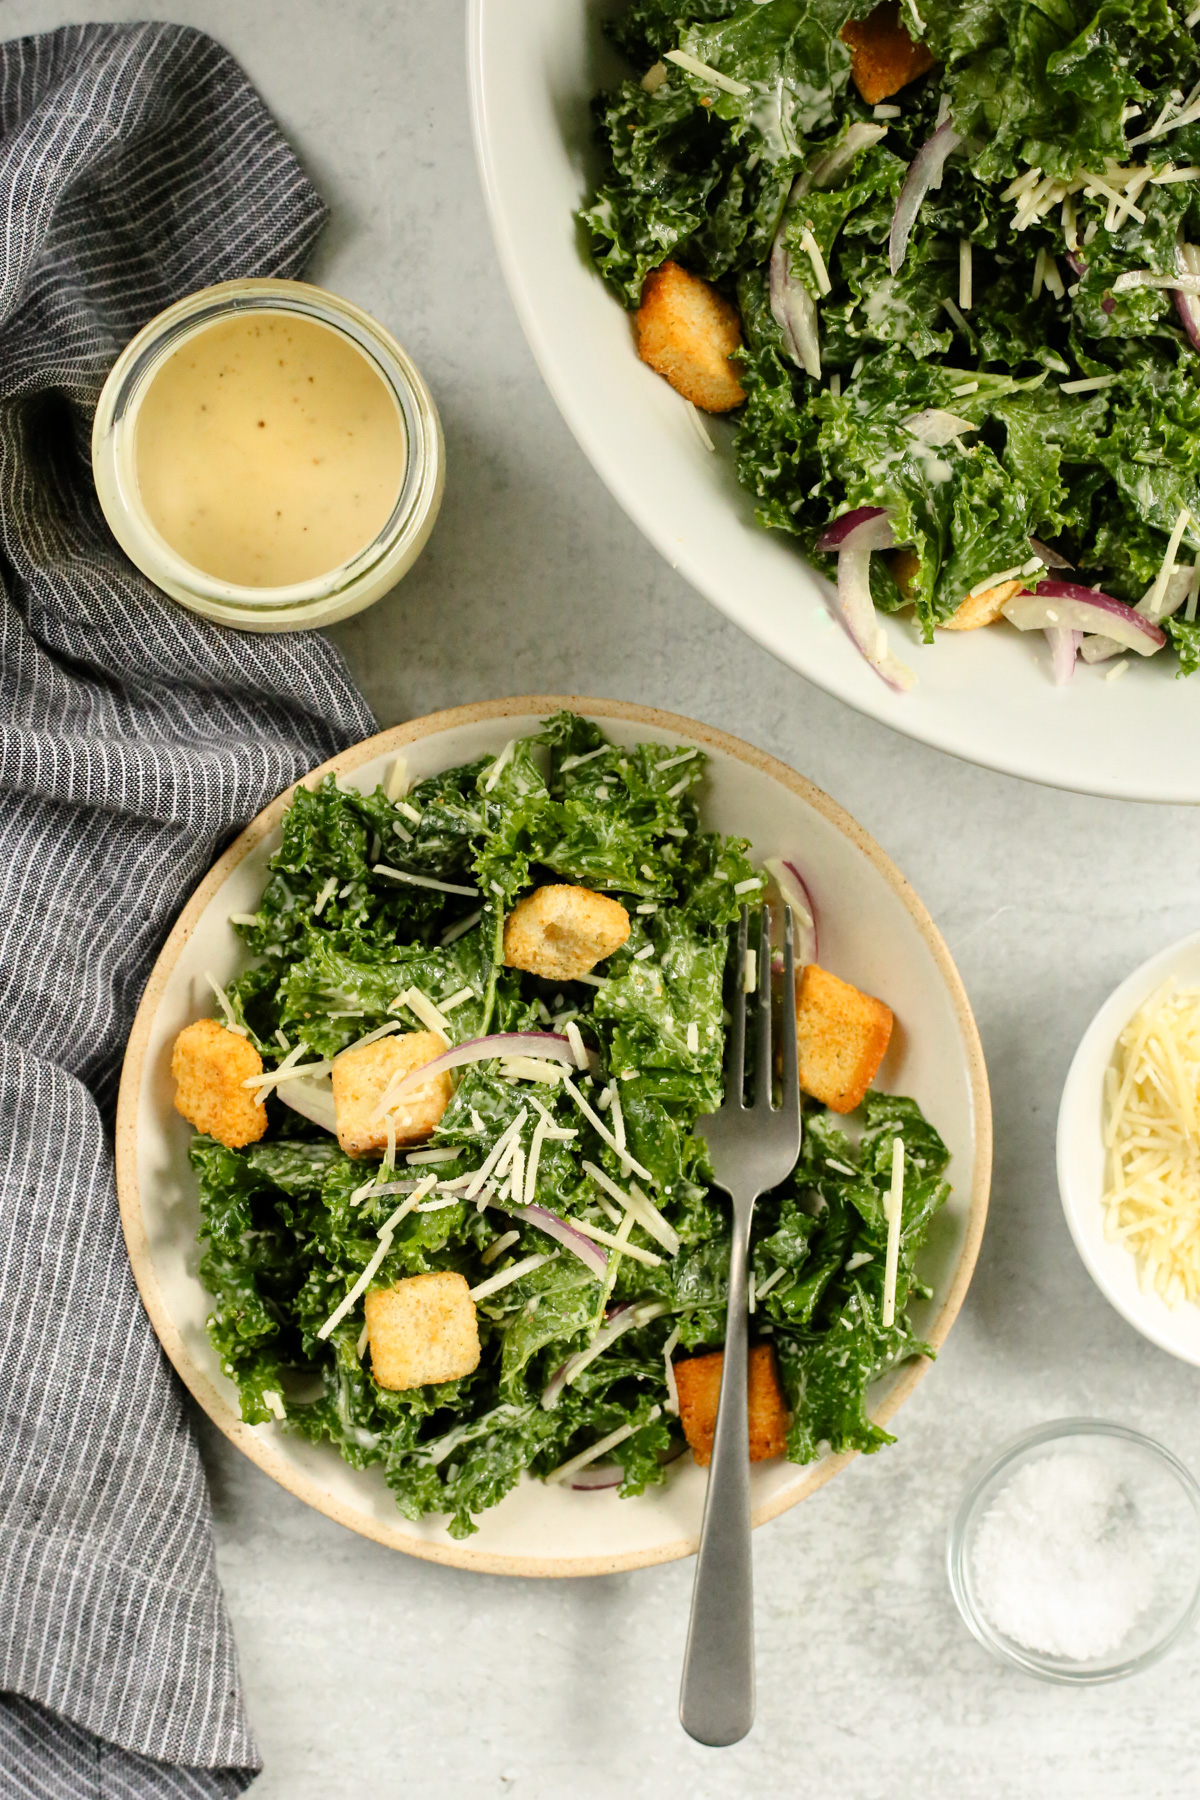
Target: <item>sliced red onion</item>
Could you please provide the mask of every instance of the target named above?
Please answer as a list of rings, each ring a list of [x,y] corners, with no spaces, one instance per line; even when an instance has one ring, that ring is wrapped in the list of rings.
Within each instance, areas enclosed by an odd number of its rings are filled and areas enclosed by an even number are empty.
[[[1045,544],[1036,537],[1030,536],[1029,541],[1031,547],[1047,568],[1056,569],[1070,569],[1074,566],[1054,548]]]
[[[885,637],[879,626],[870,590],[870,558],[873,551],[895,546],[890,520],[881,508],[862,507],[841,516],[829,526],[818,541],[818,550],[838,550],[837,582],[840,611],[850,637],[868,662],[888,685],[901,692],[912,686],[914,673],[887,652]]]
[[[816,549],[820,552],[839,550],[849,537],[861,527],[873,521],[885,518],[884,508],[865,506],[850,510],[831,522],[817,541]],[[891,547],[886,544],[879,544],[880,548]],[[888,529],[890,535],[890,523]]]
[[[571,1069],[576,1067],[575,1056],[565,1034],[532,1032],[528,1033],[499,1033],[467,1041],[416,1067],[389,1093],[388,1110],[408,1092],[438,1074],[457,1067],[502,1056],[528,1055],[559,1062]]]
[[[1002,613],[1020,630],[1046,629],[1049,625],[1105,636],[1142,655],[1151,655],[1165,644],[1165,633],[1132,607],[1112,597],[1077,584],[1052,581],[1037,582],[1035,592],[1021,591],[1003,604]]]
[[[1044,632],[1051,651],[1052,668],[1056,685],[1067,685],[1073,677],[1077,655],[1083,636],[1081,631],[1061,626],[1048,626]]]
[[[300,1077],[279,1085],[275,1092],[282,1101],[302,1116],[331,1133],[337,1134],[337,1119],[331,1084],[326,1080],[323,1084],[307,1077]]]
[[[594,1274],[601,1278],[607,1273],[608,1255],[603,1247],[576,1230],[564,1219],[538,1204],[517,1207],[506,1206],[505,1211],[542,1231],[568,1249]]]
[[[1196,294],[1176,288],[1173,292],[1175,306],[1188,339],[1194,349],[1200,350],[1200,299]],[[1177,268],[1181,274],[1200,275],[1200,246],[1185,242],[1181,229],[1177,240],[1175,254]]]
[[[1135,606],[1134,611],[1156,623],[1163,618],[1171,616],[1183,605],[1189,593],[1193,570],[1186,566],[1175,569],[1168,579],[1158,605],[1152,605],[1156,593],[1157,581]],[[1093,663],[1109,659],[1124,652],[1126,645],[1110,636],[1093,636],[1085,641],[1081,653],[1085,661]]]
[[[794,957],[796,969],[818,960],[818,932],[816,908],[809,889],[794,861],[772,857],[764,862],[764,866],[774,879],[784,901],[792,907],[794,938]],[[778,972],[782,972],[782,961]]]
[[[858,122],[850,126],[843,141],[817,158],[809,170],[802,172],[792,186],[774,238],[769,266],[769,297],[772,314],[781,331],[788,354],[813,380],[820,380],[821,365],[816,301],[803,282],[792,276],[785,232],[793,201],[807,193],[811,187],[829,186],[860,152],[886,134],[887,125]]]
[[[912,229],[921,206],[928,192],[940,188],[946,160],[964,141],[948,118],[914,156],[898,198],[889,235],[889,265],[892,275],[896,275],[903,266]]]
[[[597,1463],[581,1468],[573,1475],[568,1484],[571,1489],[581,1491],[594,1491],[615,1488],[625,1480],[625,1471],[620,1465]]]
[[[820,380],[821,365],[815,300],[801,281],[791,275],[789,255],[784,235],[785,225],[781,220],[772,249],[769,272],[769,295],[772,314],[780,328],[787,349],[793,360],[814,380]]]
[[[1087,271],[1087,264],[1077,252],[1067,251],[1064,255],[1064,259],[1073,273],[1081,280]]]

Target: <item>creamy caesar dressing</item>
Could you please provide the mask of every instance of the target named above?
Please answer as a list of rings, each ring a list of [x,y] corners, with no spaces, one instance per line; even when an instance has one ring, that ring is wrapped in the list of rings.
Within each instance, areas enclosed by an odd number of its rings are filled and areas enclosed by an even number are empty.
[[[313,580],[350,561],[379,535],[396,505],[405,473],[407,450],[403,423],[394,396],[369,359],[345,334],[295,313],[263,309],[240,312],[194,333],[161,364],[136,412],[135,469],[140,499],[152,524],[175,553],[205,574],[243,587],[278,588]]]

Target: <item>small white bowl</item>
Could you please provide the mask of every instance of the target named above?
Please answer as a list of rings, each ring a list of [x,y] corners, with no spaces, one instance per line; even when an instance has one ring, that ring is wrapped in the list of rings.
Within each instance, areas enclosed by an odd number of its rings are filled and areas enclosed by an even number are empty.
[[[1105,1236],[1102,1199],[1107,1177],[1107,1159],[1103,1139],[1103,1092],[1105,1072],[1114,1056],[1117,1039],[1131,1016],[1164,981],[1175,975],[1182,985],[1200,984],[1200,935],[1197,931],[1149,958],[1120,984],[1096,1014],[1080,1042],[1067,1077],[1060,1104],[1057,1133],[1057,1169],[1061,1199],[1067,1223],[1084,1264],[1104,1296],[1131,1325],[1154,1344],[1185,1361],[1200,1367],[1200,1306],[1185,1302],[1172,1309],[1155,1292],[1141,1290],[1134,1256]]]

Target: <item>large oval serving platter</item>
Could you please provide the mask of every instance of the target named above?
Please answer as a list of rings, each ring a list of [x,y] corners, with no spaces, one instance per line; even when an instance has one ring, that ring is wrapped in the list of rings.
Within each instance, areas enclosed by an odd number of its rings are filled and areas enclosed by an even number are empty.
[[[401,1517],[378,1470],[351,1470],[333,1448],[293,1438],[275,1424],[249,1427],[205,1333],[210,1300],[198,1277],[198,1191],[186,1157],[191,1130],[173,1109],[169,1066],[172,1041],[184,1024],[212,1010],[205,971],[225,982],[245,966],[246,952],[229,923],[229,914],[255,910],[291,789],[260,814],[224,854],[187,903],[152,972],[128,1044],[118,1105],[117,1172],[124,1232],[144,1304],[166,1351],[195,1398],[231,1441],[293,1494],[362,1534],[420,1557],[487,1572],[532,1575],[593,1575],[681,1557],[696,1548],[706,1475],[687,1456],[671,1466],[665,1486],[637,1499],[548,1487],[530,1478],[481,1518],[477,1535],[455,1542],[438,1519],[412,1523]],[[538,696],[464,707],[393,728],[343,753],[305,779],[311,785],[332,770],[343,782],[370,792],[402,751],[413,781],[488,753],[565,705],[595,718],[614,741],[701,745],[711,759],[701,799],[707,825],[749,837],[757,857],[786,853],[803,867],[819,907],[822,963],[891,1004],[898,1024],[877,1085],[914,1095],[948,1142],[953,1193],[919,1265],[934,1297],[916,1309],[917,1328],[937,1347],[943,1342],[965,1294],[983,1230],[990,1174],[991,1121],[984,1061],[970,1007],[946,947],[913,891],[870,838],[824,794],[779,762],[740,741],[684,718],[611,701]],[[768,1520],[815,1490],[850,1459],[828,1455],[816,1465],[764,1464],[753,1469],[755,1523]],[[889,1420],[929,1366],[914,1360],[880,1382],[871,1399],[874,1418]]]
[[[589,189],[593,164],[589,96],[629,73],[604,44],[599,25],[623,0],[471,0],[469,49],[474,125],[482,179],[503,271],[534,356],[569,427],[613,495],[662,555],[731,620],[806,678],[863,712],[918,740],[999,771],[1084,792],[1157,801],[1200,801],[1200,677],[1177,681],[1173,655],[1127,659],[1134,665],[1118,683],[1104,679],[1111,665],[1081,666],[1068,689],[1054,687],[1043,633],[1019,634],[1005,624],[967,633],[940,634],[934,647],[922,646],[913,627],[897,619],[886,622],[891,646],[919,678],[910,693],[892,693],[865,663],[834,618],[832,587],[803,560],[794,540],[755,525],[752,498],[735,480],[729,425],[707,420],[717,453],[708,451],[684,402],[636,356],[630,320],[588,263],[575,214]]]

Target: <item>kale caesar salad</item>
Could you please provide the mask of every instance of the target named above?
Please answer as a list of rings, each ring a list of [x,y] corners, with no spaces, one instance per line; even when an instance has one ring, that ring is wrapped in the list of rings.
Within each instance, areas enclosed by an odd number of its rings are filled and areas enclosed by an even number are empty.
[[[868,1414],[869,1385],[902,1359],[927,1352],[907,1314],[922,1287],[913,1262],[945,1197],[946,1147],[913,1100],[870,1089],[893,1027],[890,1009],[817,963],[817,915],[801,872],[789,861],[754,867],[745,841],[704,830],[699,799],[706,758],[695,746],[615,745],[589,720],[563,712],[499,752],[409,785],[402,758],[372,794],[342,787],[333,776],[295,790],[257,911],[232,917],[252,960],[226,987],[211,979],[221,1015],[187,1025],[172,1050],[177,1109],[193,1124],[211,1338],[247,1419],[332,1443],[353,1467],[378,1466],[407,1518],[440,1513],[458,1537],[522,1475],[639,1495],[686,1449],[707,1463],[715,1420],[730,1252],[729,1216],[696,1121],[720,1106],[728,981],[752,979],[731,951],[731,927],[769,895],[789,900],[799,930],[796,995],[805,1114],[802,1151],[791,1175],[756,1206],[751,1281],[750,1456],[810,1461],[823,1449],[873,1451],[893,1440]]]
[[[889,647],[879,615],[910,611],[923,638],[999,623],[1045,634],[1055,680],[1069,681],[1079,658],[1122,674],[1129,657],[1171,649],[1181,675],[1200,666],[1200,11],[1190,0],[951,4],[942,0],[636,0],[609,25],[611,40],[635,73],[595,102],[603,172],[583,217],[598,270],[636,319],[639,353],[696,408],[733,414],[736,464],[762,525],[795,534],[818,566],[837,573],[840,616],[859,650],[891,686],[909,687],[914,675]]]

